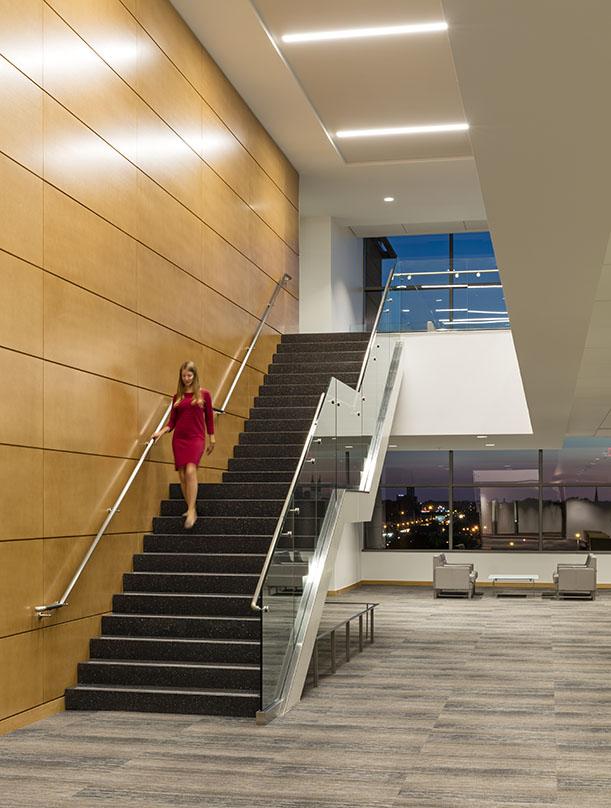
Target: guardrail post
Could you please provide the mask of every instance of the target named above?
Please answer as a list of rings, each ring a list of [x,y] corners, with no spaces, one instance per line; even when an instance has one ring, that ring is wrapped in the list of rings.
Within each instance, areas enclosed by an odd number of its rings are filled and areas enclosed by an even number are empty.
[[[350,661],[350,619],[346,623],[345,633],[346,637],[346,662]]]
[[[336,655],[335,630],[333,630],[330,635],[331,651],[331,669],[332,673],[336,673]]]
[[[359,615],[359,651],[362,652],[363,650],[363,614]]]

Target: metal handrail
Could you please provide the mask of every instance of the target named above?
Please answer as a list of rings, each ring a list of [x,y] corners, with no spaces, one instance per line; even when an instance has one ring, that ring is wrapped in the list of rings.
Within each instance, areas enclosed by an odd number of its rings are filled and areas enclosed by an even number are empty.
[[[389,275],[386,283],[384,289],[373,325],[369,341],[363,360],[355,391],[360,392],[364,377],[367,365],[377,333],[377,329],[391,282],[394,276],[396,263]]]
[[[66,605],[69,597],[110,523],[119,509],[122,502],[155,442],[152,437],[147,443],[144,450],[137,464],[133,470],[128,480],[98,531],[83,560],[60,599],[54,603],[33,607],[39,618],[49,616],[56,610]],[[160,430],[168,417],[172,407],[172,402],[167,407],[155,431]]]
[[[326,394],[322,392],[309,430],[294,474],[277,523],[256,587],[250,606],[253,611],[268,611],[268,606],[262,607],[258,606],[258,600],[278,542],[296,485],[310,449]]]
[[[268,317],[275,301],[282,288],[292,277],[286,272],[277,284],[264,313],[253,339],[250,344],[222,405],[217,411],[220,415],[225,412],[228,403],[259,337],[266,323]]]
[[[268,607],[259,607],[258,600],[260,595],[278,542],[293,493],[300,475],[316,429],[318,419],[326,393],[322,393],[317,408],[286,497],[268,551],[251,603],[251,609],[255,611],[268,611]],[[393,277],[395,267],[389,274],[376,316],[361,369],[356,389],[358,393],[362,384],[367,364],[377,332],[377,328],[389,287]]]
[[[336,632],[345,627],[345,649],[346,661],[349,662],[351,657],[350,650],[351,635],[350,626],[352,621],[358,618],[359,622],[359,633],[358,637],[359,651],[363,651],[364,644],[363,637],[363,615],[365,615],[366,622],[365,627],[365,640],[369,639],[372,645],[374,641],[374,617],[375,609],[380,603],[364,602],[359,602],[340,601],[336,603],[365,606],[365,608],[342,620],[331,628],[317,634],[314,644],[311,661],[313,676],[313,686],[317,688],[319,680],[319,641],[330,635],[331,657],[331,672],[336,673]],[[331,602],[325,605],[336,605]]]
[[[114,517],[156,440],[152,438],[147,441],[144,450],[138,462],[114,504],[109,510],[108,514],[97,533],[79,567],[59,600],[51,604],[35,606],[34,610],[39,618],[50,616],[55,611],[67,605],[69,597],[110,523]],[[229,390],[221,407],[212,409],[218,414],[223,414],[242,373],[267,320],[271,309],[281,289],[291,277],[288,273],[285,273],[277,285],[267,305],[260,323]],[[172,402],[167,407],[155,431],[159,431],[164,425],[172,409]]]

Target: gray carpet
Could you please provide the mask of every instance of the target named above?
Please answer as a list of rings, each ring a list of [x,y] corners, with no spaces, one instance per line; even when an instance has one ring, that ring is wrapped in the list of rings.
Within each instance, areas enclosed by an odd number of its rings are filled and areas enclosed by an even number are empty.
[[[535,597],[525,599],[433,600],[430,590],[370,587],[341,598],[380,600],[375,643],[308,692],[301,704],[286,717],[262,728],[242,719],[109,713],[64,713],[0,739],[0,806],[57,808],[206,806],[212,808],[349,808],[492,808],[519,807],[608,808],[611,804],[611,592],[592,602],[557,602]]]

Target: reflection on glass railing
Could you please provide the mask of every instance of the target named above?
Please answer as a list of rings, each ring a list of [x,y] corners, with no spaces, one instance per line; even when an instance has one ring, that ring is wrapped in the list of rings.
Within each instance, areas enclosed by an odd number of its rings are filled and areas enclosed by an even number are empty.
[[[406,262],[398,261],[395,266],[389,294],[386,299],[378,330],[385,332],[428,331],[496,330],[509,328],[509,318],[498,268],[459,267],[455,264],[453,269],[443,268],[423,268],[415,261]]]
[[[316,586],[322,573],[321,539],[328,535],[326,528],[334,513],[334,508],[343,492],[363,490],[386,402],[390,393],[402,346],[393,334],[377,334],[371,348],[360,390],[356,390],[336,379],[332,379],[319,407],[303,464],[297,472],[294,487],[261,593],[259,605],[262,609],[262,706],[264,710],[278,700],[287,671],[288,662],[299,637],[302,624],[307,618],[306,606],[308,593]]]

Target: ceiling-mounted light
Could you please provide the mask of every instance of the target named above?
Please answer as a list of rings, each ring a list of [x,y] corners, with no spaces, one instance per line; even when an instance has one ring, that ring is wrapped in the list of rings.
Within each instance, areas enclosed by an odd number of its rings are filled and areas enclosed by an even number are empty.
[[[410,35],[446,31],[449,25],[443,20],[429,23],[409,24],[375,27],[343,29],[286,34],[281,36],[282,41],[287,44],[294,43],[314,42],[399,35]]]
[[[465,131],[469,129],[469,123],[449,123],[447,124],[438,124],[417,126],[389,127],[368,129],[340,130],[336,132],[336,137],[341,138],[372,137],[381,136],[416,135]]]
[[[395,200],[395,198],[391,196],[390,196],[382,198],[384,199],[382,200],[387,203],[394,202]]]

